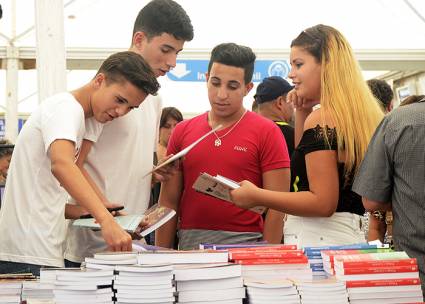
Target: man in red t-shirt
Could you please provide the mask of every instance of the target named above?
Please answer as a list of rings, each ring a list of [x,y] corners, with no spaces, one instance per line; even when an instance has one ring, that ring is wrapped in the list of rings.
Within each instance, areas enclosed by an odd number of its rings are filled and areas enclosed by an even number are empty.
[[[283,214],[269,209],[264,224],[261,215],[252,211],[239,208],[228,202],[196,192],[192,186],[198,176],[204,172],[213,175],[218,174],[237,181],[249,180],[260,187],[278,191],[289,191],[290,176],[288,151],[280,130],[274,123],[252,112],[247,111],[243,106],[243,99],[253,87],[252,78],[254,67],[255,55],[250,48],[232,43],[225,43],[217,46],[213,49],[206,79],[211,110],[192,119],[179,123],[174,130],[169,142],[167,154],[176,154],[213,128],[221,124],[221,128],[194,147],[185,158],[178,173],[162,184],[159,201],[161,205],[175,209],[179,215],[179,249],[197,249],[200,243],[215,243],[224,244],[262,240],[263,239],[271,243],[280,243],[283,227]],[[156,231],[156,245],[172,248],[178,219],[172,219]]]

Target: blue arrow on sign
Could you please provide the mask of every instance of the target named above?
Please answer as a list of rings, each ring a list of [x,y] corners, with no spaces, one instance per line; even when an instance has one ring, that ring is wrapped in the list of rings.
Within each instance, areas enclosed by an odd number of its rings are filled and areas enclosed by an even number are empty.
[[[177,81],[202,82],[206,81],[205,72],[206,74],[208,66],[209,60],[178,60],[175,68],[166,74],[170,80]],[[261,82],[265,77],[274,76],[279,76],[283,78],[287,78],[290,69],[287,60],[256,60],[255,62],[253,78],[252,81],[255,82]]]

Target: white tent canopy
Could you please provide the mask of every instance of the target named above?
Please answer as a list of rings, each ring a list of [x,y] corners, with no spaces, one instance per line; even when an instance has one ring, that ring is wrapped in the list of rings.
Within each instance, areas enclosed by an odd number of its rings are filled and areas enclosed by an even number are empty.
[[[320,1],[308,0],[291,1],[283,0],[219,0],[211,1],[189,0],[177,0],[185,9],[192,20],[195,31],[195,39],[187,44],[181,58],[208,58],[208,51],[217,44],[230,41],[250,46],[255,49],[259,58],[278,58],[287,59],[290,43],[304,28],[320,23],[326,24],[336,27],[347,37],[364,69],[381,71],[405,69],[425,70],[425,0],[360,0],[356,1],[324,0]],[[128,48],[130,44],[133,22],[138,12],[149,1],[131,0],[64,0],[64,38],[68,59],[73,57],[73,61],[68,60],[68,69],[75,69],[78,65],[83,69],[90,67],[94,70],[99,61],[114,51]],[[0,21],[0,58],[8,57],[7,48],[16,47],[20,60],[24,67],[28,68],[35,57],[35,20],[34,3],[30,1],[2,0],[3,17]],[[174,82],[163,76],[160,80],[163,87],[161,92],[165,105],[173,105],[185,112],[200,112],[208,109],[208,102],[204,83]],[[34,70],[28,69],[19,71],[18,89],[19,112],[31,112],[38,102],[37,93],[37,76]],[[84,83],[93,76],[94,71],[82,71],[72,70],[67,73],[67,83],[69,90]],[[5,84],[5,70],[0,70],[0,80]],[[0,90],[1,96],[5,96],[6,89],[1,85]],[[79,58],[85,58],[89,65],[81,64]],[[246,100],[247,106],[251,103],[251,94]],[[3,97],[0,104],[5,106]]]

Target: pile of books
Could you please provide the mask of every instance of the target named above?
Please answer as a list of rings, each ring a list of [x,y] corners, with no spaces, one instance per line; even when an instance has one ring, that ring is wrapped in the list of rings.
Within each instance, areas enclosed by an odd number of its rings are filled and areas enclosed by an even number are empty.
[[[0,303],[11,304],[17,304],[21,303],[22,285],[27,279],[32,281],[36,279],[31,273],[22,273],[20,274],[0,274]]]
[[[241,304],[245,296],[245,290],[241,275],[241,265],[226,263],[221,263],[211,264],[206,264],[175,265],[174,274],[177,287],[177,303],[204,304]]]
[[[248,296],[248,304],[300,304],[300,297],[298,292],[292,281],[288,280],[279,279],[273,280],[253,280],[245,279],[244,283],[246,287]]]
[[[358,243],[360,244],[341,245],[323,246],[303,247],[304,253],[307,257],[315,279],[323,279],[328,277],[329,275],[324,268],[322,255],[322,251],[327,250],[346,250],[369,249],[375,249],[379,246],[377,244],[371,245],[367,243]]]
[[[35,281],[25,281],[23,282],[22,291],[22,301],[35,300],[46,301],[55,299],[54,298],[53,290],[54,288],[54,283],[44,283],[39,280]]]
[[[346,282],[350,303],[404,303],[421,302],[423,301],[417,262],[415,258],[411,258],[404,252],[385,252],[381,253],[347,254],[334,256],[334,265],[335,277],[340,280]]]
[[[242,265],[242,275],[244,279],[264,280],[288,278],[291,279],[308,280],[312,280],[312,271],[309,266],[308,259],[301,250],[297,250],[295,245],[278,245],[271,246],[263,245],[265,246],[241,248],[229,248],[229,261]]]
[[[173,284],[173,266],[169,264],[163,265],[136,265],[132,266],[118,265],[116,267],[116,274],[114,282],[115,297],[118,304],[125,303],[167,303],[172,304],[175,300],[174,294],[175,290],[175,286]]]
[[[312,281],[296,282],[296,286],[301,298],[301,304],[330,304],[334,303],[340,304],[349,303],[346,288],[345,282],[339,281],[334,278],[329,278],[325,279],[316,279]]]
[[[109,303],[113,303],[113,292],[112,287],[114,275],[114,270],[100,270],[78,269],[72,269],[70,270],[55,270],[56,279],[54,285],[54,299],[56,304],[87,303],[100,303],[104,304]]]

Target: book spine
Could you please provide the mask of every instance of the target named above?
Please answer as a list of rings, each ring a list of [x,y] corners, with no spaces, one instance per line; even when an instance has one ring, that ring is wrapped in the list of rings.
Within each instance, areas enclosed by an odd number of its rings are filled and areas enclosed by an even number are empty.
[[[360,243],[358,244],[345,245],[335,246],[328,246],[308,247],[304,247],[304,251],[307,252],[313,251],[314,252],[319,252],[323,250],[344,250],[363,249],[370,249],[377,248],[377,245],[370,245],[366,243]]]
[[[237,248],[233,247],[229,247],[225,248],[231,251],[274,251],[278,250],[289,251],[297,250],[297,246],[295,245],[277,245],[265,246],[264,244],[261,246],[249,246],[245,248],[241,247]],[[218,247],[226,247],[226,245],[222,245],[224,246],[215,246]],[[300,249],[298,252],[302,252]]]
[[[303,253],[295,252],[257,252],[253,251],[255,252],[229,252],[229,260],[255,259],[274,258],[291,258],[304,257]]]
[[[280,259],[281,258],[275,259],[272,258],[268,259],[263,259],[257,258],[259,259],[251,259],[245,260],[247,259],[238,260],[234,260],[235,263],[243,265],[256,265],[275,264],[307,264],[308,260],[305,258],[300,258]]]
[[[420,285],[420,280],[417,278],[413,278],[409,279],[392,279],[370,280],[366,280],[350,281],[346,281],[346,288],[372,287],[387,286],[395,286],[416,285]]]
[[[375,267],[385,267],[402,266],[417,265],[417,261],[416,258],[408,258],[410,259],[388,260],[374,260],[352,261],[336,261],[335,263],[335,267],[340,268],[349,269],[347,268],[352,268]]]
[[[342,269],[341,273],[337,272],[339,274],[349,275],[356,274],[365,274],[386,273],[390,273],[411,272],[417,272],[419,267],[415,266],[394,266],[392,267],[373,267],[353,268]]]

